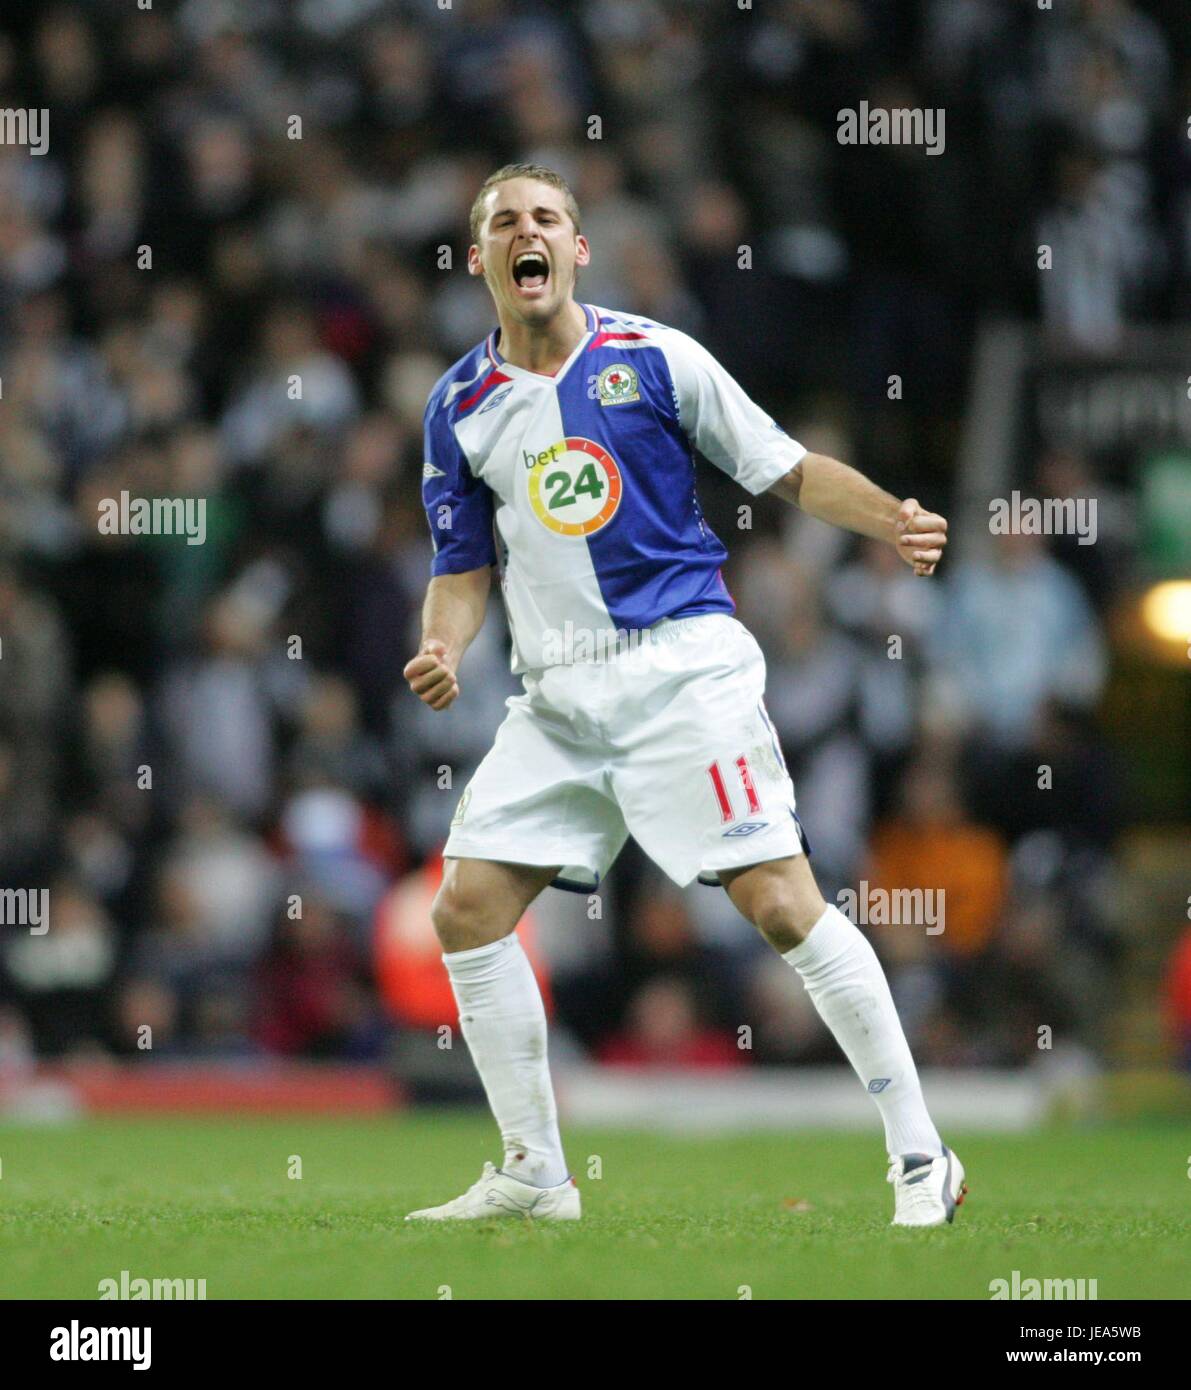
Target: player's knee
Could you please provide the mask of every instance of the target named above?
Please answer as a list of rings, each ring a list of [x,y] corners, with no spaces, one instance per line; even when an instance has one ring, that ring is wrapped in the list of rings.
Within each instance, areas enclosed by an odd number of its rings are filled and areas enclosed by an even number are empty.
[[[800,910],[789,898],[775,893],[762,895],[754,909],[753,923],[776,950],[783,953],[794,948],[804,940],[814,922],[805,910]]]
[[[482,894],[469,890],[454,879],[447,877],[435,897],[431,909],[431,920],[443,950],[447,953],[472,949],[489,944],[507,934],[507,929],[493,920],[492,905]]]
[[[826,905],[804,855],[800,855],[785,859],[775,859],[728,874],[720,872],[728,891],[728,896],[775,950],[784,954],[802,943],[823,914]]]
[[[756,927],[775,949],[783,953],[801,944],[824,911],[825,904],[814,883],[791,882],[787,876],[774,875],[765,877],[751,891],[747,915]]]

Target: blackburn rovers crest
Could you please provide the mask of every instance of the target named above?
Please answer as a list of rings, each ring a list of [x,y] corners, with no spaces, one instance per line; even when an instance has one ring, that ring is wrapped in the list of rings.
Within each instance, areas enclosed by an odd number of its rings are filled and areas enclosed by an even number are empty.
[[[602,406],[622,404],[640,400],[638,374],[633,368],[623,363],[616,363],[604,369],[598,376],[598,397]]]

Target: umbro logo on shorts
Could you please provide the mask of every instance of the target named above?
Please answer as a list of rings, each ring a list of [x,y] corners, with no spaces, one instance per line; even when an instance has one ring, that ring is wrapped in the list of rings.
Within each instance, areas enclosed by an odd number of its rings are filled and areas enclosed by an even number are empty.
[[[722,837],[746,836],[769,826],[769,821],[746,822],[724,831]]]

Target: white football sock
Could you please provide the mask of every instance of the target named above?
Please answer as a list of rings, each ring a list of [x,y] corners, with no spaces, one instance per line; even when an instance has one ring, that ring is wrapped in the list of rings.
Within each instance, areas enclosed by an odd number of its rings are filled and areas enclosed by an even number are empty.
[[[476,949],[443,954],[460,1014],[460,1024],[502,1136],[505,1149],[502,1171],[536,1187],[548,1187],[563,1183],[569,1177],[563,1153],[547,1059],[547,1021],[538,983],[515,932],[499,941]]]
[[[884,1123],[888,1153],[893,1157],[919,1151],[934,1156],[942,1154],[943,1144],[926,1108],[917,1072],[882,968],[868,939],[834,905],[828,905],[803,942],[783,956],[798,971],[816,1008],[878,1106]]]

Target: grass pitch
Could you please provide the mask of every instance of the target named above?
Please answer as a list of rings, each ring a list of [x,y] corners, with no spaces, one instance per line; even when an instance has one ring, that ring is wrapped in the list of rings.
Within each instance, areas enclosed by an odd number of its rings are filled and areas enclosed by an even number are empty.
[[[0,1127],[0,1298],[95,1298],[104,1278],[204,1278],[208,1298],[537,1299],[738,1299],[854,1298],[987,1298],[995,1278],[1096,1278],[1100,1298],[1190,1298],[1191,1139],[1184,1125],[1108,1127],[1003,1137],[953,1135],[972,1193],[952,1228],[916,1232],[889,1229],[892,1203],[878,1126],[870,1135],[801,1134],[690,1138],[571,1129],[565,1135],[569,1160],[583,1190],[584,1221],[548,1226],[510,1221],[440,1227],[404,1226],[405,1211],[453,1197],[477,1178],[484,1158],[497,1158],[494,1130],[485,1118],[424,1113],[383,1120],[264,1119],[88,1121],[61,1127]]]

